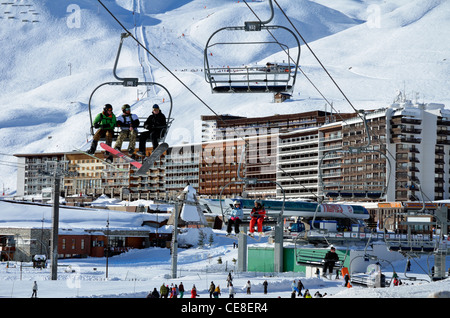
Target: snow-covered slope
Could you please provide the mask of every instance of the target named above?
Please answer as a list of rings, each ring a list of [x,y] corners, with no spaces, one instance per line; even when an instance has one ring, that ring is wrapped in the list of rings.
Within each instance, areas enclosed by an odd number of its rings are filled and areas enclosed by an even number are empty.
[[[66,151],[82,146],[89,137],[88,99],[95,87],[104,82],[115,81],[112,71],[122,29],[98,1],[78,0],[43,1],[25,0],[0,4],[0,101],[2,108],[0,119],[0,140],[2,147],[0,158],[0,181],[5,188],[15,190],[16,180],[13,154]],[[417,91],[420,101],[448,103],[450,96],[448,89],[450,44],[449,40],[450,2],[443,0],[386,1],[378,0],[297,0],[277,0],[280,5],[349,98],[357,108],[383,107],[390,102],[398,89],[405,89],[409,97],[414,99]],[[108,9],[169,69],[217,113],[253,116],[301,112],[324,107],[325,102],[303,76],[299,75],[292,101],[274,106],[271,95],[260,94],[240,95],[212,95],[203,75],[203,50],[209,36],[220,27],[242,25],[247,21],[257,19],[244,2],[231,0],[159,0],[155,1],[133,0],[102,0]],[[175,121],[168,136],[169,144],[199,141],[200,115],[212,115],[211,111],[151,56],[130,39],[126,39],[118,69],[119,75],[157,82],[168,88],[173,99]],[[143,88],[106,87],[97,91],[93,99],[93,113],[98,113],[105,103],[111,103],[118,114],[123,103],[130,103],[139,116],[148,116],[153,103],[158,102],[167,112],[167,103],[163,103],[157,89],[143,96]],[[350,107],[303,44],[300,61],[303,70],[339,111],[351,111]],[[226,58],[241,59],[247,63],[257,63],[270,56],[280,54],[271,47],[260,50],[216,52],[226,62]],[[270,16],[268,1],[248,1],[249,5],[263,21]],[[274,24],[291,27],[275,3]]]

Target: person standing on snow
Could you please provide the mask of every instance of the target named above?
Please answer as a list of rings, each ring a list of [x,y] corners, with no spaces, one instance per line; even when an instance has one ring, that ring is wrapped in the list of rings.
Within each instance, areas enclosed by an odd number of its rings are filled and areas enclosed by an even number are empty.
[[[239,226],[242,221],[244,214],[243,216],[243,211],[241,207],[241,203],[239,201],[235,201],[234,203],[234,207],[231,212],[227,227],[227,235],[231,235],[232,227],[234,224],[235,234],[239,234]]]
[[[208,290],[210,294],[210,298],[214,297],[213,296],[213,293],[215,289],[215,284],[213,282],[212,280],[210,286]]]
[[[296,297],[296,293],[298,292],[296,281],[295,280],[291,283],[291,287],[292,291],[291,294],[291,298],[295,298]]]
[[[298,296],[302,296],[302,289],[304,289],[304,285],[302,283],[300,279],[299,279],[297,284],[297,288]]]
[[[229,285],[229,298],[234,298],[235,291],[234,288],[233,284],[230,282]]]
[[[335,251],[335,247],[331,247],[330,251],[327,252],[324,259],[323,272],[322,276],[325,277],[326,277],[326,273],[328,268],[330,274],[332,274],[335,263],[335,262],[339,261],[339,258]]]
[[[157,290],[156,287],[155,287],[152,293],[153,298],[160,298],[160,295]]]
[[[218,286],[214,289],[213,296],[215,298],[219,298],[219,295],[221,295],[220,286],[221,285],[216,285]]]
[[[229,272],[229,273],[226,280],[227,282],[227,286],[228,288],[231,283],[233,279],[231,275],[231,272]]]
[[[144,128],[148,130],[140,134],[139,141],[139,150],[137,153],[137,155],[146,157],[146,142],[149,137],[152,141],[153,151],[158,147],[158,141],[161,136],[161,133],[164,128],[166,128],[167,124],[165,115],[161,112],[159,107],[156,103],[153,107],[152,115],[150,115],[144,123]]]
[[[138,133],[137,129],[140,123],[139,119],[137,115],[131,113],[131,106],[125,103],[122,107],[122,114],[117,117],[117,125],[121,130],[119,135],[116,141],[114,148],[121,151],[122,144],[125,138],[129,138],[128,153],[131,157],[131,158],[136,159],[134,154],[136,141]]]
[[[177,298],[178,294],[178,287],[176,283],[172,288],[171,293],[171,298]]]
[[[35,280],[32,288],[32,294],[31,298],[37,298],[37,294],[38,288],[37,283]]]
[[[179,294],[180,294],[180,298],[183,298],[184,293],[185,289],[184,291],[184,287],[181,281],[180,284],[178,288]]]
[[[167,298],[168,294],[168,289],[165,285],[164,283],[163,283],[160,288],[160,292],[161,298]]]
[[[262,233],[262,227],[264,219],[266,215],[266,211],[262,205],[260,200],[255,200],[254,203],[255,205],[251,212],[251,218],[249,226],[250,228],[250,237],[251,235],[252,237],[255,230],[254,228],[256,224],[259,231],[257,232]]]
[[[312,297],[308,289],[306,289],[306,290],[303,297],[306,298],[312,298]]]
[[[251,285],[250,280],[248,280],[245,286],[246,290],[246,292],[249,296],[251,293]]]
[[[111,146],[114,134],[114,129],[116,125],[116,117],[113,112],[113,107],[109,104],[105,104],[104,109],[103,107],[103,112],[98,114],[95,118],[93,122],[94,128],[98,128],[97,132],[94,135],[92,143],[90,148],[87,152],[92,155],[95,154],[96,149],[100,138],[106,138],[106,144]],[[111,158],[109,152],[105,152],[105,156],[108,156],[107,161],[112,161],[112,156]]]
[[[191,290],[191,298],[195,298],[198,297],[197,291],[195,285],[196,284],[194,284]]]
[[[156,288],[156,286],[153,291],[147,295],[147,298],[160,298],[160,296]]]
[[[268,290],[267,292],[268,283],[266,279],[263,283],[264,294],[267,294]]]

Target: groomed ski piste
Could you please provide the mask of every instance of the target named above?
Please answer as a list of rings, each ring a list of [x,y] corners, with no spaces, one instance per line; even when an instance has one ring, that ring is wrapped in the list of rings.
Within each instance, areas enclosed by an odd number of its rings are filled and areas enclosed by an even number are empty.
[[[194,247],[188,249],[178,248],[177,278],[172,278],[170,249],[153,247],[142,249],[136,249],[108,258],[108,268],[106,258],[59,259],[57,280],[51,280],[51,266],[43,269],[32,269],[32,263],[8,262],[0,262],[0,298],[31,298],[33,281],[38,283],[38,298],[145,298],[155,288],[159,289],[162,284],[169,285],[183,283],[185,290],[184,298],[190,298],[190,290],[195,284],[200,300],[209,299],[208,287],[212,281],[221,288],[220,298],[229,298],[229,293],[226,280],[228,273],[232,273],[235,295],[235,299],[291,297],[293,280],[300,280],[313,297],[318,292],[328,298],[409,298],[450,297],[450,279],[432,282],[429,277],[423,270],[429,270],[433,263],[433,258],[422,257],[417,262],[411,261],[411,270],[405,273],[406,259],[391,263],[403,284],[399,286],[391,286],[383,288],[371,288],[355,285],[351,288],[344,287],[344,279],[312,278],[307,278],[301,273],[287,272],[281,273],[237,272],[233,259],[237,259],[238,251],[234,246],[235,238],[225,238],[226,231],[203,228],[206,238],[203,246],[199,246],[199,229],[185,229],[179,236],[179,244],[190,244]],[[81,229],[94,227],[105,228],[108,219],[111,228],[138,228],[143,220],[156,218],[155,214],[122,212],[102,209],[92,210],[60,209],[60,229],[72,227]],[[0,216],[3,226],[33,228],[50,227],[52,207],[34,206],[0,202]],[[96,201],[96,205],[124,205],[129,203],[105,198]],[[260,241],[249,240],[249,246],[268,246],[267,237],[263,237]],[[387,282],[391,281],[393,267],[387,266],[382,269]],[[249,279],[251,283],[251,295],[247,294],[244,287]],[[263,294],[263,283],[266,279],[268,283],[268,294]],[[172,232],[172,226],[166,226],[158,230]],[[152,204],[151,202],[141,201],[135,204]],[[158,214],[160,219],[169,214]],[[411,277],[416,277],[415,282],[407,279]]]

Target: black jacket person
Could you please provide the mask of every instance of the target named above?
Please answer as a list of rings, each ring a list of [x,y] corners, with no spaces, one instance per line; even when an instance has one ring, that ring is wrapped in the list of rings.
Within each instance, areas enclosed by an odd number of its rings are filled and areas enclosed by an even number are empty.
[[[159,107],[156,103],[153,107],[152,115],[148,117],[144,124],[144,127],[147,131],[141,133],[139,140],[139,148],[138,155],[145,156],[146,148],[146,140],[151,137],[152,142],[153,150],[158,147],[158,140],[161,136],[161,131],[165,128],[167,124],[165,115],[161,112]]]
[[[332,274],[333,268],[335,264],[335,262],[339,261],[339,256],[336,254],[335,249],[334,247],[331,247],[330,251],[327,252],[324,259],[323,274],[323,276],[325,276],[328,268],[330,274]]]

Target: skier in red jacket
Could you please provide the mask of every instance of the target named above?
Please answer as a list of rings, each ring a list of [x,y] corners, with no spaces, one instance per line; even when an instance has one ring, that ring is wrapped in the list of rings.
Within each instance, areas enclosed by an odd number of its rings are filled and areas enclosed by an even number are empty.
[[[262,233],[262,227],[264,219],[266,216],[266,212],[263,206],[262,205],[260,200],[255,200],[255,205],[250,214],[251,218],[249,226],[250,228],[250,235],[252,236],[255,230],[254,228],[257,224],[258,232]]]

